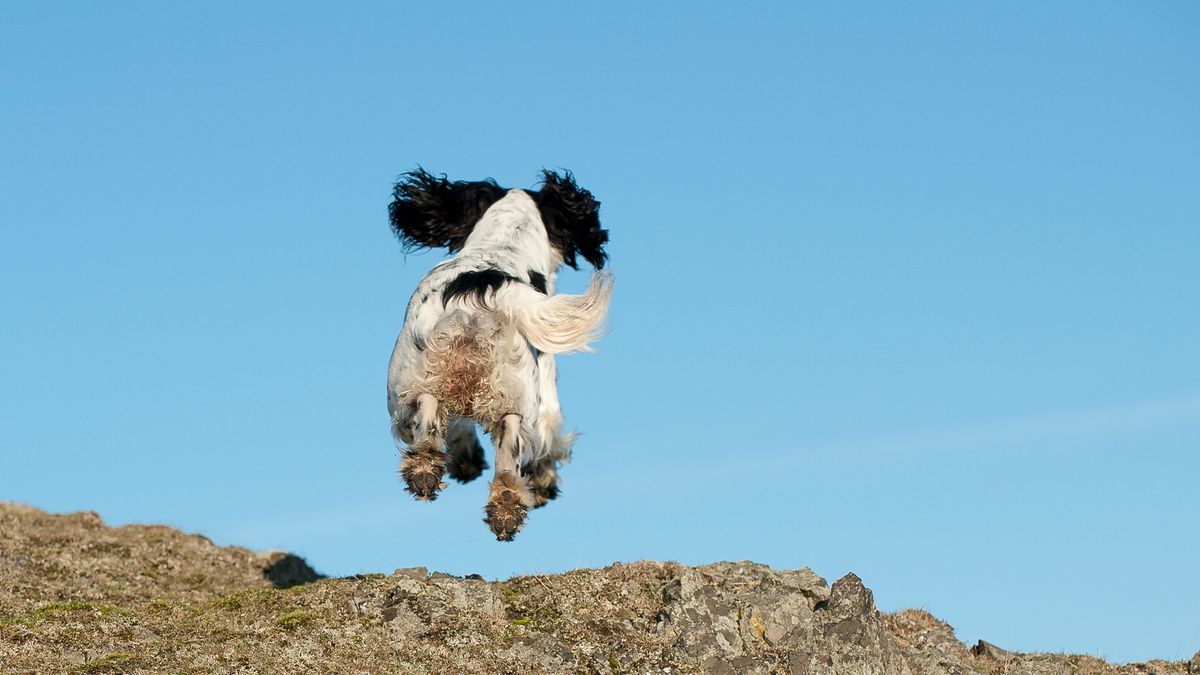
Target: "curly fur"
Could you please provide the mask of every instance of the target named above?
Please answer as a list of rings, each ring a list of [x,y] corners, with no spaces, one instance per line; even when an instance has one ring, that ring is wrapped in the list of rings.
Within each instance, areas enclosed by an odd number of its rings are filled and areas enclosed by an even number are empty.
[[[429,394],[439,401],[439,425],[445,427],[451,415],[472,419],[490,428],[504,415],[516,409],[518,403],[507,396],[507,391],[519,385],[508,381],[511,377],[506,366],[513,364],[512,352],[520,348],[513,324],[496,320],[496,315],[488,313],[474,314],[458,309],[444,318],[434,327],[433,335],[427,342],[413,386],[404,392],[403,398],[414,400],[421,394]]]

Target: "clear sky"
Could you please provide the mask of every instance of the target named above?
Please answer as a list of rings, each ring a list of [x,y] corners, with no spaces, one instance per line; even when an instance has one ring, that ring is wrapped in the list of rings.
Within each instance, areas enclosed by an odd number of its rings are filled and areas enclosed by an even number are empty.
[[[644,558],[699,563],[735,558],[863,577],[885,611],[919,605],[952,623],[963,640],[987,639],[1009,649],[1085,652],[1120,660],[1190,657],[1200,646],[1200,22],[1200,4],[1168,2],[669,3],[2,3],[0,30],[0,497],[56,511],[96,510],[110,523],[165,522],[228,544],[296,551],[331,576],[412,566],[501,577]],[[496,543],[481,520],[487,485],[452,486],[435,504],[415,503],[401,490],[385,405],[385,369],[410,291],[441,253],[403,256],[385,221],[392,180],[418,164],[451,177],[530,187],[542,167],[567,167],[602,200],[616,282],[611,335],[596,354],[560,358],[560,388],[568,423],[582,431],[560,500],[534,513],[514,544]],[[581,290],[587,275],[569,273],[561,290]]]

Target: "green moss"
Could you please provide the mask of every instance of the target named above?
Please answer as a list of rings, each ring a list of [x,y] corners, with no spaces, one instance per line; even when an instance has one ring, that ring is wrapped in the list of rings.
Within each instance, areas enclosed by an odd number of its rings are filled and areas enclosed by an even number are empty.
[[[271,608],[280,605],[281,591],[269,588],[257,588],[236,592],[212,602],[211,607],[234,611],[241,609],[257,607]]]
[[[522,594],[515,588],[506,584],[500,586],[500,591],[503,604],[507,606],[518,602]]]
[[[316,619],[316,615],[312,612],[305,610],[296,610],[282,615],[276,622],[277,626],[285,630],[294,630],[310,624]]]
[[[47,577],[60,578],[69,578],[75,575],[71,570],[64,566],[52,561],[48,561],[43,564],[42,569],[42,574]]]
[[[69,603],[53,603],[44,605],[27,614],[6,619],[0,619],[0,625],[31,625],[43,621],[79,612],[96,613],[101,619],[116,615],[120,616],[131,614],[130,610],[103,604],[87,602],[71,602]]]
[[[213,607],[233,611],[243,608],[243,599],[236,594],[228,596],[224,597],[213,602]]]

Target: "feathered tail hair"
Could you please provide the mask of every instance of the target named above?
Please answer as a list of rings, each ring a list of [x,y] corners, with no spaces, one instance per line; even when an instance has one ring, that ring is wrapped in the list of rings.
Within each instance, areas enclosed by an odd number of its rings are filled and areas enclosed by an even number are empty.
[[[612,273],[599,271],[593,275],[588,291],[578,295],[559,294],[547,297],[527,286],[513,284],[509,287],[521,294],[510,311],[519,332],[535,347],[544,353],[557,354],[575,351],[591,352],[590,343],[599,339],[607,332],[606,319],[614,283]]]

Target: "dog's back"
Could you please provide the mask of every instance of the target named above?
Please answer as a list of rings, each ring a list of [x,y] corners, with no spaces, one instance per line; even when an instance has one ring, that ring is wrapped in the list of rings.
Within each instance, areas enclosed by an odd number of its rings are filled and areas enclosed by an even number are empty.
[[[389,391],[395,394],[394,406],[412,401],[421,393],[431,394],[441,402],[442,417],[457,415],[473,419],[489,429],[505,414],[515,412],[529,419],[536,415],[537,355],[589,350],[588,343],[601,335],[611,294],[611,276],[598,270],[588,291],[581,295],[550,295],[546,276],[529,267],[528,259],[550,255],[535,203],[523,190],[513,190],[487,210],[457,257],[439,264],[426,275],[410,299],[403,330],[397,341],[389,371]]]

